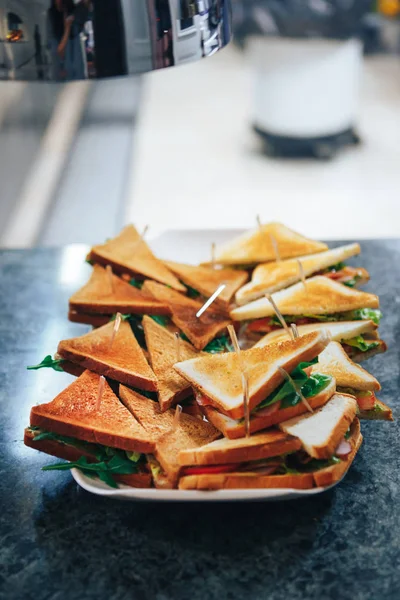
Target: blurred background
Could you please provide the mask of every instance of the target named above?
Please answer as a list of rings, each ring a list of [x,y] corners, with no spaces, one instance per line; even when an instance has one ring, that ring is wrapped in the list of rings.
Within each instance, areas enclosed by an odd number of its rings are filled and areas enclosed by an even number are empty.
[[[257,214],[265,221],[278,219],[306,234],[322,239],[400,236],[400,0],[234,0],[233,15],[235,43],[204,61],[135,77],[61,84],[0,82],[0,247],[58,246],[71,243],[93,244],[113,235],[127,222],[151,226],[151,237],[163,230],[221,228],[235,229],[254,225]],[[9,0],[0,17],[0,75],[8,45],[22,36],[35,45],[35,31],[28,32],[18,0]],[[91,32],[89,28],[80,32],[89,78],[91,65]],[[37,67],[34,54],[23,63],[27,70]]]

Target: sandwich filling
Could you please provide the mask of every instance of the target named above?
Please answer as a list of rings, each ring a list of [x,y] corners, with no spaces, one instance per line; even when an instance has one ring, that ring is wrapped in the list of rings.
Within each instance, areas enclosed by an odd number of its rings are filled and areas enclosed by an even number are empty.
[[[378,326],[383,313],[378,309],[365,308],[339,313],[319,315],[314,314],[296,315],[283,315],[285,320],[289,325],[293,323],[299,326],[313,323],[346,321],[369,320],[373,321]],[[283,328],[278,318],[274,316],[258,319],[248,322],[247,329],[250,332],[257,332],[266,334]],[[380,345],[377,339],[369,342],[362,336],[358,336],[345,342],[350,346],[358,344],[357,348],[364,352]]]
[[[227,464],[183,467],[181,476],[200,475],[209,475],[231,473],[251,473],[255,476],[301,474],[317,471],[340,463],[343,459],[335,455],[328,459],[324,460],[314,459],[301,450],[294,453],[266,459],[240,463],[231,463]]]
[[[375,393],[372,391],[368,391],[356,390],[352,388],[344,387],[338,387],[337,390],[339,393],[343,393],[351,395],[356,398],[359,410],[364,411],[372,411],[378,413],[383,411],[382,407],[378,402]]]
[[[290,374],[290,380],[285,381],[276,388],[272,393],[253,409],[251,415],[255,417],[267,416],[279,410],[295,406],[302,402],[303,398],[307,399],[316,396],[329,386],[333,380],[332,376],[319,373],[311,373],[313,365],[318,364],[318,357],[312,361],[300,363]],[[197,394],[197,401],[202,406],[214,405],[212,400],[203,395]],[[244,422],[243,418],[240,422]]]
[[[49,440],[65,446],[70,446],[82,452],[82,457],[75,462],[60,463],[43,467],[42,470],[69,470],[73,468],[77,468],[85,474],[91,477],[97,475],[101,481],[105,482],[111,487],[116,488],[117,484],[113,476],[116,475],[129,475],[142,473],[146,471],[146,464],[145,455],[135,452],[129,452],[110,447],[90,443],[73,438],[64,436],[43,430],[37,427],[30,426],[27,430],[33,437],[34,442]]]
[[[368,273],[362,268],[357,268],[345,265],[347,264],[342,262],[315,273],[315,275],[322,275],[345,285],[353,288],[369,280]]]

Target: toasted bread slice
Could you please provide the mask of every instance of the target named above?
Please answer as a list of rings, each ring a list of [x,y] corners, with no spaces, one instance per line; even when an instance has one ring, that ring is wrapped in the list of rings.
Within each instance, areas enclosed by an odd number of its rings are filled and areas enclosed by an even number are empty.
[[[281,431],[298,438],[301,442],[304,450],[311,456],[318,459],[326,459],[331,457],[356,416],[357,410],[357,402],[354,397],[346,394],[341,394],[335,393],[325,405],[314,412],[305,414],[286,421],[279,424]]]
[[[225,284],[225,288],[215,301],[215,304],[220,306],[226,310],[235,293],[249,278],[247,271],[242,271],[235,269],[214,269],[209,267],[199,266],[195,266],[173,262],[166,262],[167,267],[186,285],[196,290],[204,297],[211,297],[220,285]]]
[[[380,400],[376,398],[375,404],[375,408],[370,410],[360,410],[358,415],[361,420],[376,420],[393,421],[392,409]]]
[[[179,452],[179,462],[181,466],[204,465],[216,465],[251,461],[264,459],[294,452],[301,448],[301,443],[297,438],[276,429],[270,429],[268,431],[238,440],[220,439],[198,448],[183,450]]]
[[[263,411],[260,415],[256,412],[251,415],[250,422],[250,432],[253,433],[263,430],[307,412],[307,408],[303,402],[301,402],[295,406],[277,410],[268,414],[268,411]],[[245,425],[243,420],[236,420],[223,414],[211,406],[205,406],[202,409],[207,419],[229,439],[235,439],[245,437]],[[327,403],[335,392],[336,388],[335,380],[333,378],[331,382],[321,393],[307,399],[308,404],[315,410]]]
[[[348,356],[341,345],[337,342],[332,341],[318,357],[318,363],[313,366],[313,372],[317,372],[333,376],[336,380],[337,387],[348,387],[356,390],[379,391],[381,386],[377,379],[367,371],[352,361]]]
[[[276,475],[261,475],[255,472],[242,472],[219,474],[192,475],[181,477],[179,484],[179,489],[215,490],[224,489],[310,489],[316,487],[327,487],[341,480],[350,467],[362,442],[362,437],[357,417],[351,426],[351,435],[349,440],[352,450],[347,459],[343,459],[337,464],[307,473]]]
[[[203,303],[185,296],[160,284],[150,281],[146,281],[143,287],[144,290],[149,292],[160,301],[167,304],[172,314],[172,320],[177,327],[182,330],[187,337],[198,350],[201,350],[219,334],[224,331],[231,321],[225,314],[214,307],[211,307],[202,314],[199,318],[196,316]]]
[[[159,405],[124,386],[120,386],[120,394],[121,400],[138,421],[152,439],[156,439],[156,447],[153,453],[161,465],[170,482],[175,486],[180,470],[178,459],[179,451],[188,448],[194,448],[207,444],[220,436],[220,432],[211,424],[186,414],[181,413],[178,425],[174,426],[175,411],[170,409],[162,413]]]
[[[152,452],[155,446],[154,442],[149,434],[121,403],[106,381],[99,409],[97,409],[97,400],[99,384],[99,376],[95,373],[86,371],[62,392],[50,403],[34,406],[31,411],[30,422],[33,426],[65,436],[73,437],[87,442],[96,443],[129,451],[135,451],[143,453]]]
[[[89,463],[97,462],[95,455],[97,446],[93,445],[93,450],[82,450],[70,445],[53,440],[43,440],[35,441],[33,432],[26,428],[24,435],[24,444],[29,447],[55,457],[71,462],[77,462],[82,456],[86,457]],[[112,475],[117,482],[122,483],[131,487],[140,488],[150,488],[152,483],[151,473],[143,471],[134,474],[124,475]]]
[[[95,328],[100,327],[107,324],[110,320],[110,315],[91,314],[70,310],[69,310],[68,314],[68,318],[71,322],[91,325]]]
[[[339,342],[373,332],[377,329],[377,325],[372,320],[359,320],[357,321],[325,322],[321,323],[314,323],[297,326],[299,335],[302,336],[314,331],[319,331],[324,330],[328,331],[332,339]],[[269,344],[289,339],[286,331],[282,329],[278,329],[267,334],[257,342],[256,347],[262,347]]]
[[[158,314],[165,315],[169,314],[169,310],[167,306],[162,304],[151,296],[132,286],[127,282],[112,274],[110,282],[110,276],[102,266],[95,264],[89,281],[69,299],[69,310],[89,314],[111,315],[117,312],[132,314]]]
[[[94,246],[91,250],[89,255],[89,259],[94,262],[105,266],[109,264],[116,273],[127,273],[133,276],[138,275],[161,282],[177,290],[185,292],[185,288],[160,260],[156,258],[145,241],[141,237],[133,225],[127,225],[118,236],[101,245]]]
[[[350,356],[353,361],[357,363],[363,362],[376,355],[380,353],[383,353],[387,351],[387,345],[385,341],[378,339],[377,342],[377,346],[368,350],[364,352],[362,351],[358,351],[353,348],[349,349],[346,345],[346,350],[350,351]]]
[[[289,373],[301,362],[312,360],[324,349],[329,342],[329,338],[324,331],[312,333],[299,339],[281,342],[260,348],[254,348],[241,352],[240,364],[238,355],[234,352],[218,355],[197,358],[175,364],[174,368],[193,385],[193,387],[206,397],[209,403],[226,415],[234,419],[241,419],[244,415],[243,387],[241,365],[247,374],[249,386],[249,407],[252,411],[260,402],[270,395],[283,380],[283,376],[277,367],[281,367]]]
[[[111,347],[110,345],[111,337],[113,333],[114,323],[111,322],[104,326],[79,337],[61,341],[58,347],[58,354],[63,358],[95,372],[131,386],[149,391],[157,391],[157,380],[146,359],[127,321],[122,321]]]
[[[177,404],[193,393],[190,384],[182,377],[176,371],[172,366],[178,361],[177,352],[177,341],[174,335],[149,317],[144,316],[142,323],[145,332],[146,344],[149,353],[151,366],[157,378],[158,386],[158,396],[160,407],[163,412],[172,406]],[[199,352],[190,344],[181,339],[179,342],[179,350],[180,360],[187,360],[198,356]]]
[[[323,276],[316,276],[307,280],[305,287],[301,282],[274,294],[274,300],[283,315],[295,315],[314,314],[319,315],[345,312],[362,308],[379,308],[379,297],[369,293],[350,288]],[[267,298],[261,298],[241,307],[232,310],[230,314],[233,319],[238,321],[273,316],[275,312],[273,307]]]
[[[329,249],[326,244],[309,239],[299,234],[280,223],[268,223],[259,228],[247,232],[227,243],[217,246],[215,256],[216,262],[222,265],[230,265],[253,264],[272,261],[276,261],[276,254],[272,237],[276,242],[281,260],[282,259],[311,254]]]
[[[246,304],[263,296],[268,293],[271,294],[288,287],[301,280],[301,276],[299,268],[299,260],[301,263],[305,276],[308,277],[313,274],[344,261],[351,257],[361,253],[360,245],[356,243],[321,252],[308,256],[303,256],[298,259],[291,259],[278,262],[262,264],[257,266],[252,275],[252,281],[247,284],[238,291],[235,298],[238,305],[242,305]]]

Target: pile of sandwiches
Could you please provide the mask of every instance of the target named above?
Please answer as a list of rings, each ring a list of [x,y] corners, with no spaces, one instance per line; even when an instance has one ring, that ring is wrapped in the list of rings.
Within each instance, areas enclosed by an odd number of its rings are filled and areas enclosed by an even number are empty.
[[[87,334],[60,342],[55,353],[33,368],[49,367],[71,373],[76,379],[52,401],[32,407],[24,444],[65,461],[43,467],[49,471],[76,468],[112,487],[123,486],[192,490],[275,488],[311,489],[330,486],[342,478],[352,463],[362,442],[360,420],[392,420],[392,410],[375,396],[381,388],[379,381],[358,363],[387,349],[377,330],[381,316],[378,296],[358,289],[370,279],[367,270],[347,265],[345,261],[361,253],[358,243],[330,249],[323,243],[307,238],[278,223],[260,224],[253,230],[214,250],[213,260],[197,266],[160,260],[132,224],[116,237],[92,248],[87,258],[92,269],[89,281],[69,299],[69,320],[93,326]],[[242,350],[235,349],[227,330],[233,325]],[[219,287],[221,292],[206,310],[200,311]]]

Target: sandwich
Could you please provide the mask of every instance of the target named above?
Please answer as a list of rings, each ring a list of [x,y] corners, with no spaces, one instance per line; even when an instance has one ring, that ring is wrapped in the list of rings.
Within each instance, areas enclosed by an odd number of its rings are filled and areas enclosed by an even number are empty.
[[[378,324],[381,317],[379,309],[379,296],[350,288],[323,276],[316,276],[307,280],[305,285],[301,282],[274,294],[273,298],[278,308],[284,317],[287,323],[294,323],[300,325],[316,322],[351,321],[356,320],[371,320]],[[253,321],[247,329],[252,331],[269,333],[279,322],[276,317],[274,308],[268,298],[264,297],[248,304],[234,309],[229,313],[232,319],[238,321]]]
[[[226,268],[220,269],[215,269],[204,266],[195,266],[173,262],[165,262],[166,266],[173,272],[186,287],[188,291],[188,295],[193,298],[197,298],[202,297],[207,299],[213,295],[220,285],[225,284],[225,288],[215,301],[215,305],[227,310],[232,299],[235,293],[248,279],[248,275],[247,271]]]
[[[323,243],[309,239],[292,230],[280,223],[269,223],[245,233],[227,243],[216,246],[215,259],[216,263],[223,265],[244,265],[247,267],[264,262],[276,261],[278,252],[281,259],[291,258],[315,253],[324,251],[328,249],[327,245]]]
[[[142,322],[144,330],[147,349],[149,354],[150,363],[157,378],[158,395],[158,399],[160,406],[162,412],[175,405],[181,402],[193,394],[190,384],[176,372],[173,366],[178,360],[187,360],[198,356],[199,352],[189,343],[183,340],[179,340],[179,359],[178,358],[178,349],[176,336],[147,316],[144,316]]]
[[[66,464],[58,464],[43,468],[47,470],[65,470],[76,467],[89,475],[98,475],[102,481],[115,488],[117,481],[135,487],[150,487],[152,479],[146,461],[146,454],[152,453],[155,448],[155,442],[134,416],[121,403],[106,381],[99,406],[98,397],[100,376],[92,372],[86,370],[82,375],[57,396],[52,402],[35,406],[31,409],[30,426],[25,430],[24,441],[25,445],[59,458],[70,461]]]
[[[377,379],[367,371],[352,361],[338,342],[332,341],[319,356],[318,365],[312,366],[314,371],[335,377],[338,392],[350,394],[356,398],[358,404],[359,416],[362,419],[375,420],[393,420],[391,409],[376,397],[376,392],[381,390],[381,386]]]
[[[242,351],[240,358],[234,352],[218,355],[197,358],[175,364],[175,369],[190,382],[196,393],[196,397],[207,419],[212,423],[228,438],[234,439],[245,435],[245,415],[242,370],[247,374],[249,393],[250,433],[262,430],[299,415],[326,404],[335,391],[335,381],[332,376],[320,374],[311,374],[311,367],[316,361],[318,356],[331,341],[325,331],[319,331],[299,338],[248,350]],[[287,380],[281,368],[291,377]]]
[[[166,304],[171,312],[171,318],[174,324],[181,330],[196,349],[213,352],[227,345],[228,338],[225,334],[222,340],[218,341],[221,334],[226,333],[227,326],[232,322],[225,312],[214,306],[210,306],[199,318],[196,315],[205,303],[200,301],[190,298],[154,281],[146,281],[142,289],[151,294],[159,301]],[[209,348],[206,347],[213,341],[213,345]]]
[[[144,240],[139,234],[133,225],[129,225],[123,229],[117,237],[109,240],[104,244],[93,246],[88,256],[88,261],[105,266],[110,265],[115,273],[122,274],[127,274],[140,280],[146,279],[152,279],[179,291],[185,292],[185,288],[164,264],[163,262],[156,258]]]
[[[209,423],[184,413],[180,414],[179,422],[176,422],[175,411],[170,409],[162,413],[159,404],[146,398],[124,386],[120,386],[119,393],[121,400],[129,411],[146,431],[150,438],[156,442],[153,452],[148,454],[147,459],[153,478],[156,487],[171,488],[176,487],[180,470],[178,459],[179,451],[190,448],[196,448],[209,443],[220,437],[220,432]]]
[[[157,392],[157,379],[147,361],[142,349],[133,333],[129,321],[122,321],[111,345],[115,323],[111,322],[82,336],[61,341],[57,351],[60,358],[115,380],[138,389],[153,392]]]
[[[301,416],[280,425],[280,429],[275,428],[244,438],[232,440],[226,439],[217,440],[199,448],[183,450],[179,453],[179,462],[182,468],[179,483],[179,489],[201,489],[205,490],[275,488],[308,489],[316,487],[327,487],[340,480],[349,468],[362,442],[359,422],[356,416],[356,400],[350,396],[335,394],[329,402],[313,413]]]
[[[364,269],[347,266],[344,261],[353,256],[360,254],[360,245],[355,243],[296,259],[290,259],[272,263],[261,264],[256,267],[252,274],[252,280],[241,288],[236,294],[235,298],[237,305],[244,305],[263,296],[267,293],[271,294],[288,287],[301,280],[299,264],[300,261],[305,278],[315,274],[321,275],[337,281],[349,287],[356,287],[365,283],[369,280],[369,273]]]
[[[119,312],[125,314],[145,314],[168,315],[169,311],[167,306],[113,274],[108,274],[102,266],[95,264],[89,281],[69,299],[69,314],[72,321],[85,323],[100,326],[108,322],[113,314]]]
[[[386,343],[378,337],[377,328],[377,324],[370,320],[362,320],[358,321],[318,322],[303,325],[298,325],[297,329],[300,336],[305,335],[313,331],[319,331],[324,330],[328,331],[333,341],[340,342],[348,355],[356,362],[361,362],[379,353],[385,352],[387,348]],[[271,343],[288,339],[288,334],[279,324],[272,330],[258,341],[255,346],[262,347]]]

